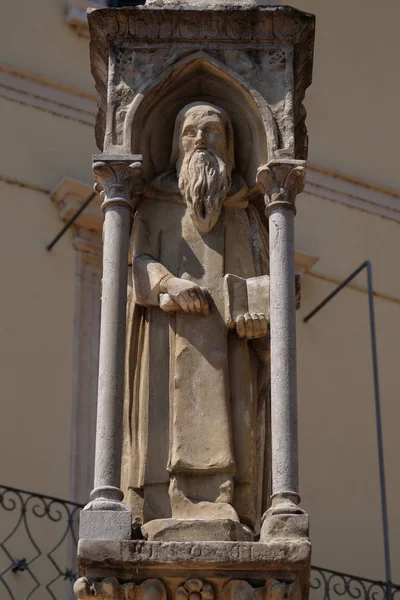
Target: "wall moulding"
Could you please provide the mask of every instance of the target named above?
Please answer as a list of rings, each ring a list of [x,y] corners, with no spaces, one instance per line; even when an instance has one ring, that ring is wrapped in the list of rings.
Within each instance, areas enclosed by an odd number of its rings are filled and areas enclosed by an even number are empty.
[[[57,187],[51,194],[51,198],[57,208],[61,219],[66,222],[71,218],[82,205],[92,192],[92,187],[84,183],[65,177]],[[81,214],[75,223],[75,227],[88,233],[97,234],[100,241],[103,221],[103,215],[101,209],[101,202],[100,197],[98,194]]]
[[[0,65],[0,96],[13,101],[33,107],[46,112],[73,120],[92,127],[95,121],[96,109],[96,99],[95,95],[62,83],[42,77],[28,71],[6,65]]]
[[[385,218],[399,222],[400,220],[400,192],[358,179],[346,175],[341,173],[312,164],[308,164],[307,169],[307,178],[304,192],[317,197],[335,202]]]

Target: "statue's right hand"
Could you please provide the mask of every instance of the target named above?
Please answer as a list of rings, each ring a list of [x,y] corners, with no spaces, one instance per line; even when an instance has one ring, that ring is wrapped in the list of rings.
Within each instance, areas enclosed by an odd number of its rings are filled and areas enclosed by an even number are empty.
[[[164,284],[163,289],[171,298],[175,302],[180,306],[181,310],[187,313],[198,314],[208,314],[209,308],[209,304],[205,290],[193,282],[175,277],[171,277]]]

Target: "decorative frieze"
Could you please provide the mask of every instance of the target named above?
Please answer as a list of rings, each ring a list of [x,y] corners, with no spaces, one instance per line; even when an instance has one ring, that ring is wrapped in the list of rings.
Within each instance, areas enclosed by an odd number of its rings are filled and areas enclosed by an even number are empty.
[[[161,581],[156,579],[150,579],[139,585],[132,583],[120,584],[116,578],[109,578],[99,582],[92,581],[86,578],[81,578],[75,583],[74,590],[76,597],[80,600],[87,600],[94,597],[100,600],[166,600],[167,596],[165,587]]]
[[[263,581],[257,588],[245,580],[231,580],[215,589],[211,583],[200,579],[192,578],[177,587],[174,579],[164,582],[158,579],[148,579],[138,586],[135,582],[122,583],[116,578],[109,578],[97,581],[86,578],[79,579],[75,584],[74,591],[78,600],[88,600],[93,597],[102,600],[226,600],[301,600],[301,587],[298,581],[284,581],[271,578]]]

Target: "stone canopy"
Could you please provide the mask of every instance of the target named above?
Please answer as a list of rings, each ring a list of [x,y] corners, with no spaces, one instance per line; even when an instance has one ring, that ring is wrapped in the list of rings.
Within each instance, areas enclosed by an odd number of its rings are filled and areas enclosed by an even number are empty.
[[[91,66],[99,97],[99,105],[96,126],[96,138],[99,148],[109,153],[141,153],[149,135],[145,125],[137,127],[137,122],[157,117],[157,110],[162,111],[163,119],[169,120],[165,110],[169,108],[173,112],[193,100],[204,98],[221,105],[230,97],[231,116],[239,128],[246,106],[255,102],[264,122],[260,126],[268,129],[269,158],[284,156],[306,160],[308,143],[305,125],[305,111],[302,105],[306,88],[311,84],[315,19],[312,15],[287,7],[257,7],[253,1],[232,3],[208,2],[155,2],[133,8],[90,10],[88,16],[91,39]],[[160,104],[156,99],[161,88],[165,102]],[[260,123],[250,125],[252,132],[259,130]],[[240,102],[241,114],[237,117],[235,107]],[[249,129],[241,136],[246,139]],[[168,75],[169,85],[163,82]]]

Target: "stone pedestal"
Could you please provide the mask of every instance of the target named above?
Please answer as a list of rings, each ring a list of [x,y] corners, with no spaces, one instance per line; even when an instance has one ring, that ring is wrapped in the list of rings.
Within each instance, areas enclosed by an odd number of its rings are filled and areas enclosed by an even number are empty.
[[[290,539],[283,537],[267,544],[260,543],[214,542],[152,542],[140,541],[104,542],[83,540],[79,541],[79,572],[84,576],[75,583],[75,592],[78,598],[85,600],[94,597],[105,600],[131,600],[142,597],[146,599],[151,596],[151,600],[240,600],[299,600],[308,596],[310,564],[310,542],[306,539]]]

